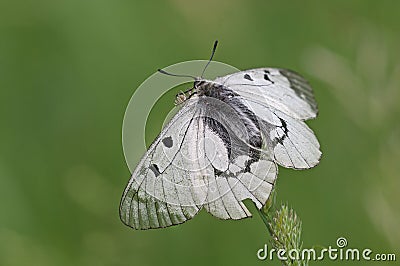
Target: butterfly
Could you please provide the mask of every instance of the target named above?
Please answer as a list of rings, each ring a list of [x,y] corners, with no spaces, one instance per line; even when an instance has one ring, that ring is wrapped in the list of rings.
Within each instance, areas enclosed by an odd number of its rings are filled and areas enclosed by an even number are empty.
[[[175,101],[180,109],[156,138],[138,164],[123,193],[119,210],[122,222],[135,229],[161,228],[180,224],[192,218],[203,208],[217,218],[238,220],[252,215],[243,203],[245,199],[251,199],[259,210],[266,203],[274,186],[278,171],[278,165],[288,168],[299,169],[307,169],[318,165],[321,156],[320,145],[314,133],[304,121],[316,117],[318,112],[317,106],[311,86],[302,76],[290,70],[274,68],[258,68],[231,74],[211,80],[194,77],[193,87],[186,91],[178,94]],[[209,63],[212,59],[217,45],[217,40],[214,45]],[[158,70],[162,73],[177,76],[164,71]]]

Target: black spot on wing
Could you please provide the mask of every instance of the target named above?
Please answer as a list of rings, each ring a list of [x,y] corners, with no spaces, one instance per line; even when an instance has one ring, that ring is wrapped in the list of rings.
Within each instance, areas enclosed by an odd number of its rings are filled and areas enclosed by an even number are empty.
[[[149,169],[153,172],[156,177],[160,175],[159,169],[157,165],[155,164],[151,164],[153,165],[150,165]]]
[[[286,121],[279,117],[280,121],[282,125],[281,128],[283,128],[285,135],[287,135],[288,131],[287,125]]]
[[[283,145],[283,141],[287,136],[288,138],[288,132],[289,132],[288,130],[286,121],[281,118],[279,118],[282,125],[278,127],[281,127],[279,128],[283,129],[284,134],[280,137],[274,139],[275,143],[276,143],[276,142],[281,144],[282,145]]]
[[[167,136],[169,137],[165,137],[162,141],[162,142],[167,148],[171,148],[173,145],[173,141],[171,137],[172,136]]]
[[[214,171],[214,173],[216,176],[220,176],[226,173],[224,172],[219,170],[213,167]]]
[[[250,167],[252,163],[258,161],[258,159],[256,158],[251,158],[251,159],[246,161],[245,163],[245,167],[242,171],[241,169],[241,172],[246,173],[252,172],[251,171]]]
[[[269,77],[269,76],[266,72],[264,75],[264,79],[272,83],[274,83]]]
[[[248,80],[253,81],[253,80],[249,74],[245,74],[244,77],[244,78]]]

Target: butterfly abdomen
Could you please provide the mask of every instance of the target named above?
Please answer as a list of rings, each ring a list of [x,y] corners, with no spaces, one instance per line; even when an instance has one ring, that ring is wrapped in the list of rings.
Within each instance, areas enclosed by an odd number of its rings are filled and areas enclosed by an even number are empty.
[[[203,81],[199,81],[197,89],[199,97],[210,97],[220,101],[218,105],[220,105],[221,109],[228,109],[232,110],[229,112],[234,112],[234,116],[230,118],[237,121],[238,119],[237,123],[243,126],[245,130],[246,136],[238,136],[245,142],[256,148],[262,148],[262,137],[260,129],[259,122],[255,114],[246,106],[242,102],[239,95],[227,87],[221,84],[209,81]]]

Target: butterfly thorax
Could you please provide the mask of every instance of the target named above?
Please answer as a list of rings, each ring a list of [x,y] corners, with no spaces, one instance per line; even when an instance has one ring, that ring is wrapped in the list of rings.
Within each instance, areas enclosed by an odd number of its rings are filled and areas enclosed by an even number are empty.
[[[224,85],[208,80],[198,80],[194,82],[194,86],[195,92],[198,96],[206,96],[215,98],[219,99],[222,96],[223,92],[227,90],[227,89]]]
[[[192,88],[189,89],[185,91],[181,91],[180,93],[176,95],[175,104],[178,105],[183,103],[187,100],[191,98],[196,95],[200,97],[203,96],[211,97],[215,98],[220,99],[220,97],[224,97],[222,95],[224,91],[227,91],[227,88],[223,85],[210,80],[201,79],[197,79],[194,83]]]

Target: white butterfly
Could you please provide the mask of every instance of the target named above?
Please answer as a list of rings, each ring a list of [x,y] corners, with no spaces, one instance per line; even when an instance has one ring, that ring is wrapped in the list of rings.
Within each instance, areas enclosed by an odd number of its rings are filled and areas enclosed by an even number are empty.
[[[303,77],[289,70],[270,68],[260,68],[234,73],[211,81],[196,77],[192,90],[177,95],[176,101],[181,107],[180,111],[175,115],[152,144],[134,171],[121,199],[120,210],[120,219],[127,225],[135,229],[161,228],[182,223],[192,218],[203,208],[216,217],[223,219],[240,219],[252,216],[242,201],[250,198],[259,209],[265,204],[274,185],[277,174],[277,164],[288,168],[301,169],[311,168],[318,164],[321,154],[318,141],[310,128],[303,121],[317,116],[317,107],[311,87]],[[216,42],[213,50],[212,57],[216,48]]]

